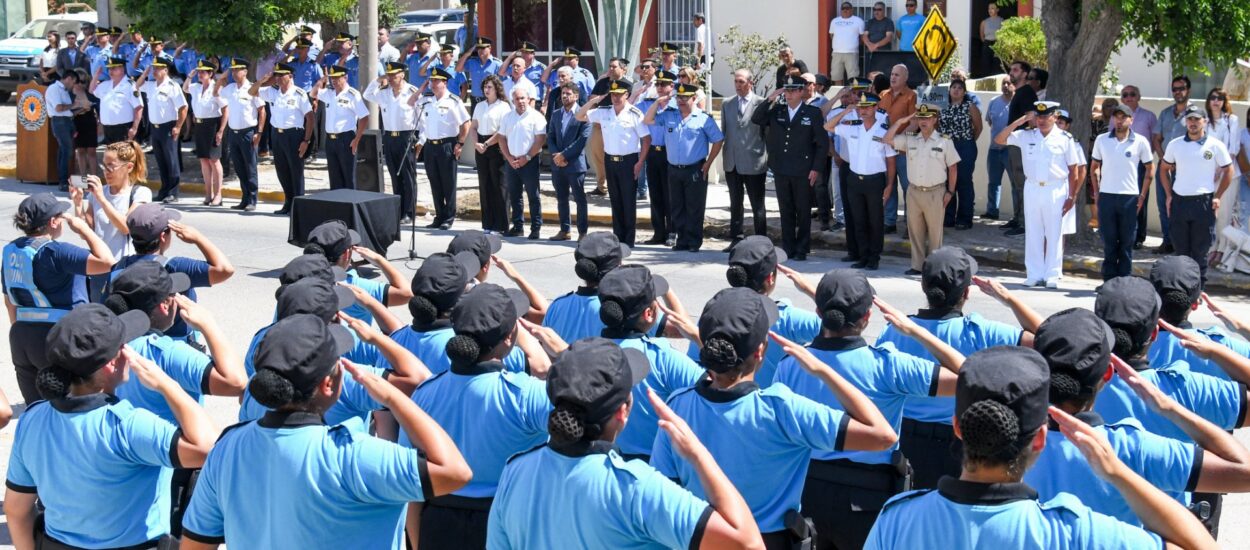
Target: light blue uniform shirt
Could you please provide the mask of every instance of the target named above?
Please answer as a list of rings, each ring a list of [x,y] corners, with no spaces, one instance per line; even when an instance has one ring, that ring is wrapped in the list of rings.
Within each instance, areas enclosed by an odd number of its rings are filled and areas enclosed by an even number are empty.
[[[429,326],[418,329],[412,326],[403,327],[392,333],[390,337],[417,357],[434,375],[449,371],[451,364],[446,352],[447,342],[456,335],[448,319],[440,319]],[[524,352],[515,345],[503,361],[506,370],[510,372],[525,373],[529,367]],[[385,357],[379,357],[377,365],[386,368],[391,368]]]
[[[192,76],[191,74],[205,56],[199,53],[195,50],[191,48],[184,48],[174,60],[174,66],[178,73],[183,75]]]
[[[416,450],[339,427],[328,427],[313,413],[269,413],[258,421],[239,425],[224,432],[207,458],[183,522],[184,536],[200,542],[226,543],[232,550],[286,548],[405,548],[403,529],[407,502],[423,502],[432,496],[427,465]]]
[[[126,401],[101,393],[92,395],[35,402],[25,411],[17,425],[8,465],[6,485],[11,490],[24,493],[37,493],[45,508],[45,529],[52,538],[77,547],[100,548],[132,546],[159,538],[169,532],[170,480],[173,468],[177,467],[176,426]]]
[[[354,88],[358,88],[359,80],[359,57],[353,53],[346,61],[342,63],[346,70],[346,78],[350,87]],[[327,70],[331,66],[338,64],[339,60],[342,56],[337,52],[330,52],[323,59],[323,70]]]
[[[472,498],[493,497],[507,459],[519,452],[531,449],[547,440],[547,421],[553,406],[546,393],[545,383],[526,374],[507,372],[498,361],[479,364],[462,369],[454,368],[431,378],[419,386],[412,395],[413,401],[446,431],[465,458],[473,472],[473,478],[467,485],[452,494]],[[405,446],[411,446],[406,433],[401,432],[399,442]]]
[[[779,317],[770,330],[800,345],[810,344],[820,333],[822,324],[820,317],[813,312],[796,307],[786,298],[775,301],[779,310]],[[770,338],[767,342],[764,360],[755,375],[755,382],[762,388],[769,388],[774,380],[776,369],[787,356],[782,347]],[[699,347],[692,345],[688,349],[688,357],[701,364]]]
[[[141,56],[137,67],[130,66],[128,60],[127,69],[128,73],[132,78],[137,79],[152,63],[155,57],[150,49]],[[162,51],[159,57],[170,65],[174,65],[174,60],[172,56],[166,52]],[[154,81],[154,75],[149,73],[149,82]]]
[[[664,139],[667,159],[670,165],[688,165],[704,161],[708,157],[710,145],[724,141],[724,136],[711,115],[696,108],[692,109],[691,114],[683,119],[679,110],[666,110],[656,115],[656,123],[665,129],[663,133],[667,134]]]
[[[1231,380],[1226,371],[1213,361],[1204,358],[1180,346],[1178,339],[1169,332],[1160,330],[1156,340],[1151,345],[1147,356],[1151,365],[1166,365],[1179,360],[1187,363],[1192,371],[1227,380]],[[1226,347],[1244,357],[1250,357],[1250,343],[1226,332],[1218,326],[1195,330],[1189,323],[1184,323],[1180,328],[1191,334],[1199,335]]]
[[[551,302],[543,321],[543,326],[549,327],[556,331],[565,342],[571,343],[586,337],[599,336],[605,327],[599,316],[600,300],[596,289],[580,287],[576,291],[557,298]],[[647,333],[650,337],[658,337],[665,323],[664,315],[661,311],[659,319]],[[695,350],[693,358],[697,360],[697,347],[691,346]]]
[[[390,284],[363,278],[355,269],[349,269],[345,282],[359,287],[380,303],[386,305]],[[361,305],[355,303],[343,310],[344,313],[361,320],[368,324],[373,324],[373,316]]]
[[[652,138],[651,145],[661,147],[665,146],[666,133],[665,128],[661,123],[660,115],[669,112],[677,112],[675,101],[671,101],[665,108],[657,110],[655,118],[656,124],[646,125]],[[636,107],[645,114],[650,108],[652,104],[656,102],[656,98],[644,98],[637,103]]]
[[[521,549],[574,550],[590,549],[645,550],[668,548],[689,548],[692,540],[699,539],[713,510],[710,506],[642,461],[626,461],[605,442],[596,442],[579,449],[555,449],[545,446],[514,456],[505,467],[489,517],[487,547],[491,550]]]
[[[886,343],[872,347],[859,337],[842,338],[816,338],[809,347],[813,354],[865,394],[878,408],[897,434],[901,432],[902,411],[905,400],[911,397],[933,396],[937,392],[940,364],[898,351],[892,344]],[[831,390],[821,381],[803,370],[792,357],[787,357],[778,368],[774,383],[786,385],[799,394],[838,410],[844,410]],[[811,458],[818,460],[846,459],[865,464],[890,464],[893,450],[898,448],[898,443],[883,451],[813,451]]]
[[[176,340],[166,335],[153,331],[127,343],[136,353],[154,362],[197,402],[203,404],[203,394],[207,394],[214,362],[212,358],[187,344],[185,340]],[[136,407],[150,411],[169,423],[177,423],[175,415],[163,395],[143,385],[136,376],[131,375],[128,380],[116,388],[115,396],[130,402]]]
[[[1230,431],[1244,423],[1247,405],[1245,400],[1246,388],[1242,384],[1192,372],[1184,361],[1178,361],[1159,368],[1150,368],[1134,365],[1139,370],[1139,374],[1181,405],[1213,423],[1223,430]],[[1150,409],[1140,397],[1116,373],[1096,398],[1094,409],[1107,422],[1116,422],[1128,418],[1135,418],[1149,432],[1179,441],[1192,442],[1191,438],[1164,416]]]
[[[473,97],[483,97],[481,86],[486,77],[492,75],[497,75],[498,71],[502,65],[502,61],[494,57],[489,58],[485,63],[476,54],[465,61],[464,68],[464,72],[471,84],[471,90],[470,95]]]
[[[980,484],[943,477],[937,490],[912,491],[895,496],[886,504],[868,536],[865,550],[884,550],[940,547],[955,549],[1063,549],[1138,550],[1163,548],[1163,542],[1158,535],[1091,510],[1070,494],[1063,494],[1046,502],[1038,501],[1037,491],[1022,483]]]
[[[657,338],[635,332],[627,334],[621,339],[609,335],[613,331],[605,330],[602,337],[613,339],[621,348],[641,350],[646,356],[651,369],[647,377],[632,388],[633,404],[628,421],[615,443],[624,455],[650,455],[658,430],[658,417],[651,405],[647,393],[648,388],[653,389],[660,399],[667,400],[674,392],[694,385],[706,372],[699,365]]]
[[[1021,328],[989,320],[975,313],[963,315],[956,311],[942,315],[931,310],[921,310],[917,315],[909,316],[913,321],[945,343],[966,356],[980,350],[1003,345],[1014,346],[1019,344],[1023,332]],[[955,404],[955,397],[917,397],[907,399],[904,408],[904,417],[923,422],[951,425]],[[916,340],[902,334],[892,325],[888,325],[876,342],[881,343],[889,342],[902,352],[933,361],[934,357]]]
[[[84,51],[91,63],[90,69],[92,75],[96,75],[98,70],[98,80],[102,82],[110,79],[106,66],[114,51],[114,47],[111,43],[108,47],[102,47],[95,45],[88,46]]]
[[[748,504],[762,533],[780,531],[785,528],[784,517],[788,510],[798,510],[812,451],[842,451],[850,416],[794,393],[783,384],[775,384],[763,390],[750,381],[726,390],[713,388],[706,377],[694,387],[678,391],[667,402],[674,412],[688,423],[692,431],[703,443]],[[657,435],[650,463],[661,473],[678,481],[700,499],[708,498],[695,469],[675,452],[667,433],[662,431]]]
[[[588,70],[580,66],[573,69],[572,81],[578,86],[581,91],[581,97],[586,98],[590,96],[596,80],[593,74]],[[558,69],[552,71],[549,76],[547,84],[548,89],[555,89],[558,85]]]
[[[539,97],[545,97],[547,88],[546,84],[541,79],[541,75],[546,69],[546,65],[540,62],[535,59],[532,64],[523,70],[523,75],[535,85],[539,92]]]
[[[896,25],[898,32],[899,40],[898,49],[901,51],[915,51],[912,45],[926,17],[918,13],[916,14],[904,15],[897,20]]]
[[[420,68],[432,57],[436,56],[437,52],[432,49],[425,56],[415,52],[405,57],[405,63],[408,68],[408,82],[419,88],[428,80],[428,76],[423,77],[418,74]]]
[[[310,52],[308,59],[304,61],[294,60],[289,62],[293,70],[292,75],[292,80],[293,84],[307,92],[311,91],[312,87],[324,74],[322,67],[318,65]]]
[[[1075,415],[1106,436],[1115,455],[1131,469],[1150,483],[1187,506],[1190,500],[1188,493],[1196,486],[1201,469],[1203,450],[1195,445],[1170,439],[1147,432],[1135,419],[1128,419],[1112,424],[1105,424],[1097,413],[1088,412]],[[1047,500],[1067,492],[1092,510],[1140,527],[1141,522],[1117,489],[1096,475],[1078,448],[1054,427],[1048,432],[1046,445],[1033,466],[1026,472],[1023,481],[1036,489],[1042,500]]]

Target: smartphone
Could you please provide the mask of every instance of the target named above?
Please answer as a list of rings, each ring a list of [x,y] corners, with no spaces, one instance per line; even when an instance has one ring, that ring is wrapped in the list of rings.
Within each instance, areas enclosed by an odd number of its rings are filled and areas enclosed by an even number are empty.
[[[86,176],[80,175],[75,176],[71,176],[70,180],[70,184],[74,187],[80,189],[86,189],[87,187]]]

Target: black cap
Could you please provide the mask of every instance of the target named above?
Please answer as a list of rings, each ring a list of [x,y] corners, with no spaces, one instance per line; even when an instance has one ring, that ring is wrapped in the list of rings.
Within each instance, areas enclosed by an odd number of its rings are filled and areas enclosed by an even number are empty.
[[[666,293],[668,289],[668,283],[664,278],[653,274],[647,267],[640,265],[624,265],[613,270],[603,277],[598,287],[601,304],[601,317],[608,302],[619,305],[623,320],[637,319],[646,309],[650,307],[656,298]]]
[[[933,298],[940,298],[939,302],[944,305],[953,306],[961,299],[966,289],[971,285],[978,268],[977,262],[961,248],[952,246],[945,246],[933,251],[923,262],[921,279],[922,287],[928,296],[933,293]],[[939,290],[943,296],[936,296]]]
[[[959,372],[956,389],[956,418],[961,417],[966,410],[979,401],[990,400],[1005,406],[1017,417],[1019,438],[1024,438],[1046,423],[1050,387],[1049,370],[1042,356],[1032,349],[1015,346],[998,346],[978,351],[968,356]]]
[[[1143,278],[1135,276],[1124,276],[1111,279],[1098,287],[1094,310],[1097,316],[1113,328],[1125,330],[1136,343],[1144,342],[1155,329],[1160,311],[1161,301],[1150,282]]]
[[[466,335],[472,337],[481,350],[488,350],[494,347],[514,330],[518,319],[528,310],[529,302],[524,293],[516,289],[506,289],[490,283],[483,283],[466,292],[451,311],[451,322],[456,335]]]
[[[385,65],[385,73],[389,75],[390,74],[400,74],[405,72],[408,70],[407,65],[403,63],[393,62],[387,62]]]
[[[428,80],[441,80],[446,81],[451,79],[452,77],[451,73],[442,68],[436,68],[438,67],[430,69]]]
[[[830,88],[833,84],[833,80],[828,76],[824,74],[815,75],[816,80],[816,84],[825,88]]]
[[[880,100],[879,96],[870,92],[866,92],[861,95],[860,99],[856,105],[858,107],[874,107],[878,105]]]
[[[312,40],[301,37],[295,41],[296,48],[311,48],[312,44]]]
[[[806,87],[806,81],[800,77],[796,76],[790,76],[784,80],[782,88],[787,90],[802,89]]]
[[[347,77],[347,71],[346,67],[336,65],[332,65],[326,69],[326,76],[333,78],[340,77]]]
[[[1039,115],[1046,115],[1057,114],[1061,107],[1060,103],[1051,101],[1038,101],[1034,103],[1033,112]]]
[[[660,49],[661,53],[678,53],[679,49],[674,43],[670,42],[662,42],[660,45]]]
[[[341,285],[330,282],[322,278],[310,277],[282,287],[278,290],[276,314],[279,320],[297,314],[310,314],[329,322],[333,320],[337,312],[355,303],[355,297],[351,290]]]
[[[288,63],[280,62],[275,64],[275,66],[272,72],[275,75],[288,75],[294,73],[294,67]]]
[[[127,63],[125,58],[119,57],[110,57],[105,64],[106,68],[125,67]]]
[[[871,87],[871,81],[866,78],[860,77],[851,79],[850,87],[854,90],[865,90]]]
[[[432,38],[431,34],[423,32],[417,32],[414,38],[414,42],[418,43],[425,42],[430,42]]]
[[[466,286],[480,268],[477,263],[477,257],[471,252],[465,251],[454,255],[446,253],[435,253],[426,258],[414,275],[411,281],[411,288],[414,295],[423,297],[431,302],[440,311],[447,311],[453,308],[465,292]]]
[[[323,249],[327,258],[331,257],[338,258],[352,247],[361,244],[361,238],[355,230],[351,229],[341,220],[328,220],[314,228],[308,235],[307,239],[308,243],[317,245]]]
[[[587,422],[594,424],[600,423],[616,411],[627,399],[634,386],[646,378],[650,371],[650,365],[644,354],[639,350],[622,348],[610,340],[598,337],[589,337],[574,342],[553,361],[546,383],[547,394],[553,405],[558,409],[582,411]]]
[[[150,327],[148,314],[138,311],[128,311],[119,316],[101,304],[84,304],[73,309],[59,320],[51,329],[46,338],[46,358],[50,366],[58,367],[82,377],[89,376],[117,355],[124,344],[146,333]]]
[[[612,80],[609,84],[607,92],[615,94],[618,93],[623,94],[629,92],[631,87],[628,81],[622,79],[618,80]]]
[[[230,62],[229,69],[234,70],[242,69],[246,70],[250,67],[250,63],[246,58],[240,57],[232,57]]]
[[[30,227],[37,228],[45,226],[51,219],[68,211],[72,205],[68,202],[60,201],[51,193],[44,192],[30,195],[19,204],[18,215],[26,219]]]
[[[843,319],[840,325],[845,326],[859,321],[871,308],[875,291],[861,271],[850,269],[833,269],[826,273],[819,282],[816,290],[815,301],[827,324],[831,313],[837,311]],[[842,327],[827,327],[835,330]]]
[[[479,48],[493,46],[493,39],[483,36],[479,36],[474,46],[475,50]]]
[[[217,72],[218,69],[216,64],[212,61],[205,59],[201,59],[197,64],[194,70],[197,71],[205,71],[213,73]]]
[[[154,261],[139,261],[121,271],[111,283],[110,295],[119,296],[131,310],[140,310],[148,313],[158,304],[174,294],[184,292],[190,288],[190,279],[186,274],[178,272],[172,273],[168,272],[165,267]]]
[[[168,227],[168,222],[182,219],[179,211],[165,208],[161,203],[146,203],[135,207],[127,217],[126,223],[132,239],[143,242],[155,242]]]
[[[735,245],[730,253],[728,264],[731,268],[729,276],[731,286],[740,286],[735,279],[732,268],[739,267],[744,270],[749,282],[759,285],[770,275],[775,273],[777,266],[788,259],[784,251],[776,247],[768,237],[761,235],[752,235],[740,241]]]
[[[296,257],[286,264],[279,274],[279,281],[281,285],[287,285],[309,277],[317,277],[331,283],[342,281],[346,279],[346,272],[341,268],[330,263],[323,255],[315,254],[306,254]]]
[[[341,325],[326,323],[322,318],[307,314],[297,314],[280,320],[270,327],[258,345],[253,357],[253,363],[257,372],[268,369],[291,382],[297,392],[308,392],[332,372],[340,357],[354,346],[354,341],[349,331]]]
[[[522,41],[516,51],[523,52],[527,52],[532,53],[536,51],[537,47],[533,42],[527,41]]]
[[[657,83],[672,83],[678,81],[678,76],[674,73],[670,71],[664,70],[660,70],[655,74],[654,81]]]
[[[1207,119],[1207,114],[1204,108],[1196,105],[1189,105],[1182,114],[1182,119],[1196,118]]]
[[[1052,315],[1041,324],[1036,333],[1033,348],[1044,357],[1050,368],[1053,383],[1053,374],[1063,373],[1075,378],[1080,385],[1080,393],[1089,394],[1106,373],[1109,366],[1110,356],[1115,345],[1115,338],[1111,328],[1091,311],[1081,308],[1072,308]]]
[[[564,51],[564,57],[569,58],[576,58],[581,56],[581,51],[574,47],[566,47]]]
[[[1183,293],[1191,304],[1198,300],[1203,288],[1200,269],[1196,261],[1188,256],[1173,255],[1160,258],[1154,263],[1149,274],[1150,280],[1158,295],[1162,298],[1170,292],[1178,292]]]
[[[315,34],[317,31],[313,28],[307,25],[302,25],[299,30],[299,34],[303,35],[304,34]]]
[[[602,275],[619,266],[624,259],[630,256],[631,250],[625,245],[620,242],[613,232],[597,231],[586,234],[577,244],[574,254],[575,261],[585,259],[594,263],[598,272]]]
[[[338,41],[356,41],[357,37],[346,32],[341,32],[336,35],[335,40]]]
[[[498,253],[502,246],[502,241],[498,234],[492,233],[485,233],[479,230],[466,230],[457,235],[449,244],[446,252],[454,255],[458,253],[467,251],[471,252],[477,257],[479,265],[478,269],[484,267],[489,263],[491,255]]]
[[[772,300],[748,288],[728,288],[720,291],[706,304],[698,322],[699,333],[704,345],[701,351],[701,359],[705,367],[718,372],[728,371],[757,350],[759,346],[767,341],[768,332],[779,316],[778,306]],[[737,361],[732,365],[709,359],[709,343],[713,337],[729,341],[736,353]]]
[[[676,96],[689,97],[695,96],[700,90],[700,87],[696,85],[683,83],[677,86],[676,92]]]
[[[168,69],[171,65],[166,59],[157,57],[150,64],[151,67],[155,69]]]

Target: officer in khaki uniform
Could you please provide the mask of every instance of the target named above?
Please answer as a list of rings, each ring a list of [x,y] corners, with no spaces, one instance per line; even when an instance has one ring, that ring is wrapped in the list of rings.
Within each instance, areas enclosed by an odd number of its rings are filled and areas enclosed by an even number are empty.
[[[960,159],[949,136],[935,131],[939,109],[935,105],[923,104],[913,113],[897,120],[883,139],[885,143],[906,154],[908,165],[915,168],[908,171],[908,183],[906,205],[908,232],[911,247],[911,268],[905,274],[919,275],[925,259],[930,252],[942,246],[944,210],[952,198],[957,179],[956,166]],[[900,131],[911,128],[913,118],[920,131],[898,135]]]

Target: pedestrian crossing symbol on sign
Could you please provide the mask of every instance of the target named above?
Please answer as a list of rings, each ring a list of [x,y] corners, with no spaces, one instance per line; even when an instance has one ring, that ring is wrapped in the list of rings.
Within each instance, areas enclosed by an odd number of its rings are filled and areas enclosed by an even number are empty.
[[[915,54],[928,74],[930,80],[936,80],[938,76],[950,59],[957,46],[957,42],[940,11],[935,8],[930,11],[912,44]]]

